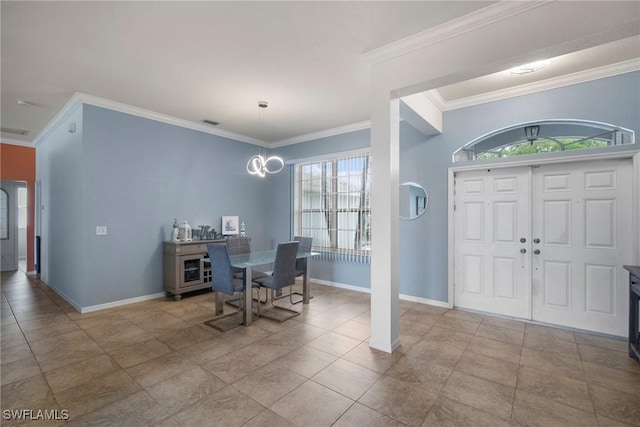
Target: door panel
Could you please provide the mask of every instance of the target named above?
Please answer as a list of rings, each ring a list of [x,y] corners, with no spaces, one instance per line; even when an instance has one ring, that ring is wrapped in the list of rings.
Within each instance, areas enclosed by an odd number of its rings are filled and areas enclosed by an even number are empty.
[[[533,243],[533,250],[540,250],[539,255],[533,254],[532,286],[533,290],[532,313],[533,319],[549,323],[621,336],[626,334],[626,318],[627,292],[625,288],[626,276],[621,265],[631,263],[632,245],[630,234],[632,213],[631,197],[632,191],[632,164],[630,160],[609,160],[571,164],[542,166],[533,170],[533,237],[542,239],[539,244]]]
[[[461,173],[456,175],[455,186],[456,190],[454,220],[455,262],[455,306],[492,312],[509,316],[527,318],[530,314],[530,255],[519,250],[530,250],[530,168],[515,168],[508,170],[487,170]],[[519,241],[525,237],[525,244]]]
[[[529,168],[517,168],[456,173],[454,185],[454,286],[455,306],[621,336],[625,336],[627,325],[626,313],[628,301],[626,273],[621,265],[632,263],[632,181],[633,167],[630,159],[552,165]]]

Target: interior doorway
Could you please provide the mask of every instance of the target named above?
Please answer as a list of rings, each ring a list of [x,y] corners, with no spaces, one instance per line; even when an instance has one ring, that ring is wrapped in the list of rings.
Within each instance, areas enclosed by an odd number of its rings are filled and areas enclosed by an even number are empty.
[[[594,161],[456,172],[454,180],[453,244],[454,248],[454,306],[614,335],[625,336],[626,330],[628,297],[625,272],[622,266],[633,262],[633,165],[631,158]]]
[[[28,196],[26,183],[18,181],[6,181],[0,181],[0,243],[1,271],[14,271],[20,269],[25,272],[27,271],[27,204]]]

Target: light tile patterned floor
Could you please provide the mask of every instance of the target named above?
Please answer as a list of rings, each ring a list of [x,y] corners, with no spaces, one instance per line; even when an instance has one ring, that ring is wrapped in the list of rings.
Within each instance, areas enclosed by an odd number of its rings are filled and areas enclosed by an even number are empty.
[[[162,299],[81,315],[39,281],[20,273],[2,274],[1,325],[1,409],[69,410],[70,420],[34,421],[33,425],[202,426],[526,426],[601,426],[640,425],[640,364],[628,357],[624,341],[409,302],[400,301],[402,347],[392,354],[371,350],[367,343],[369,332],[369,295],[313,284],[314,298],[309,306],[296,305],[304,314],[282,324],[259,318],[250,328],[242,327],[223,333],[201,324],[210,317],[214,299],[211,293],[187,296],[180,301]],[[3,426],[15,424],[2,419]]]

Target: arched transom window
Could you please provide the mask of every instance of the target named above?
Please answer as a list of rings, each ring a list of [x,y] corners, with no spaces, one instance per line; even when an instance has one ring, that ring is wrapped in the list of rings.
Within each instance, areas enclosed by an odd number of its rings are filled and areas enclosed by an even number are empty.
[[[634,132],[627,129],[603,123],[577,120],[547,120],[520,124],[495,131],[474,140],[453,153],[453,162],[506,158],[523,155],[556,152],[597,148],[635,143]]]

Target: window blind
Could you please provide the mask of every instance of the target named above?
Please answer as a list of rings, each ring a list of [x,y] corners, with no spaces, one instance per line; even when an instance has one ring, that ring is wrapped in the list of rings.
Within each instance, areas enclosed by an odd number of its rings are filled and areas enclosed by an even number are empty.
[[[323,258],[347,262],[368,262],[371,249],[370,180],[371,159],[368,153],[350,156],[296,164],[295,183],[294,225],[296,234],[313,238],[313,250],[321,253]]]

